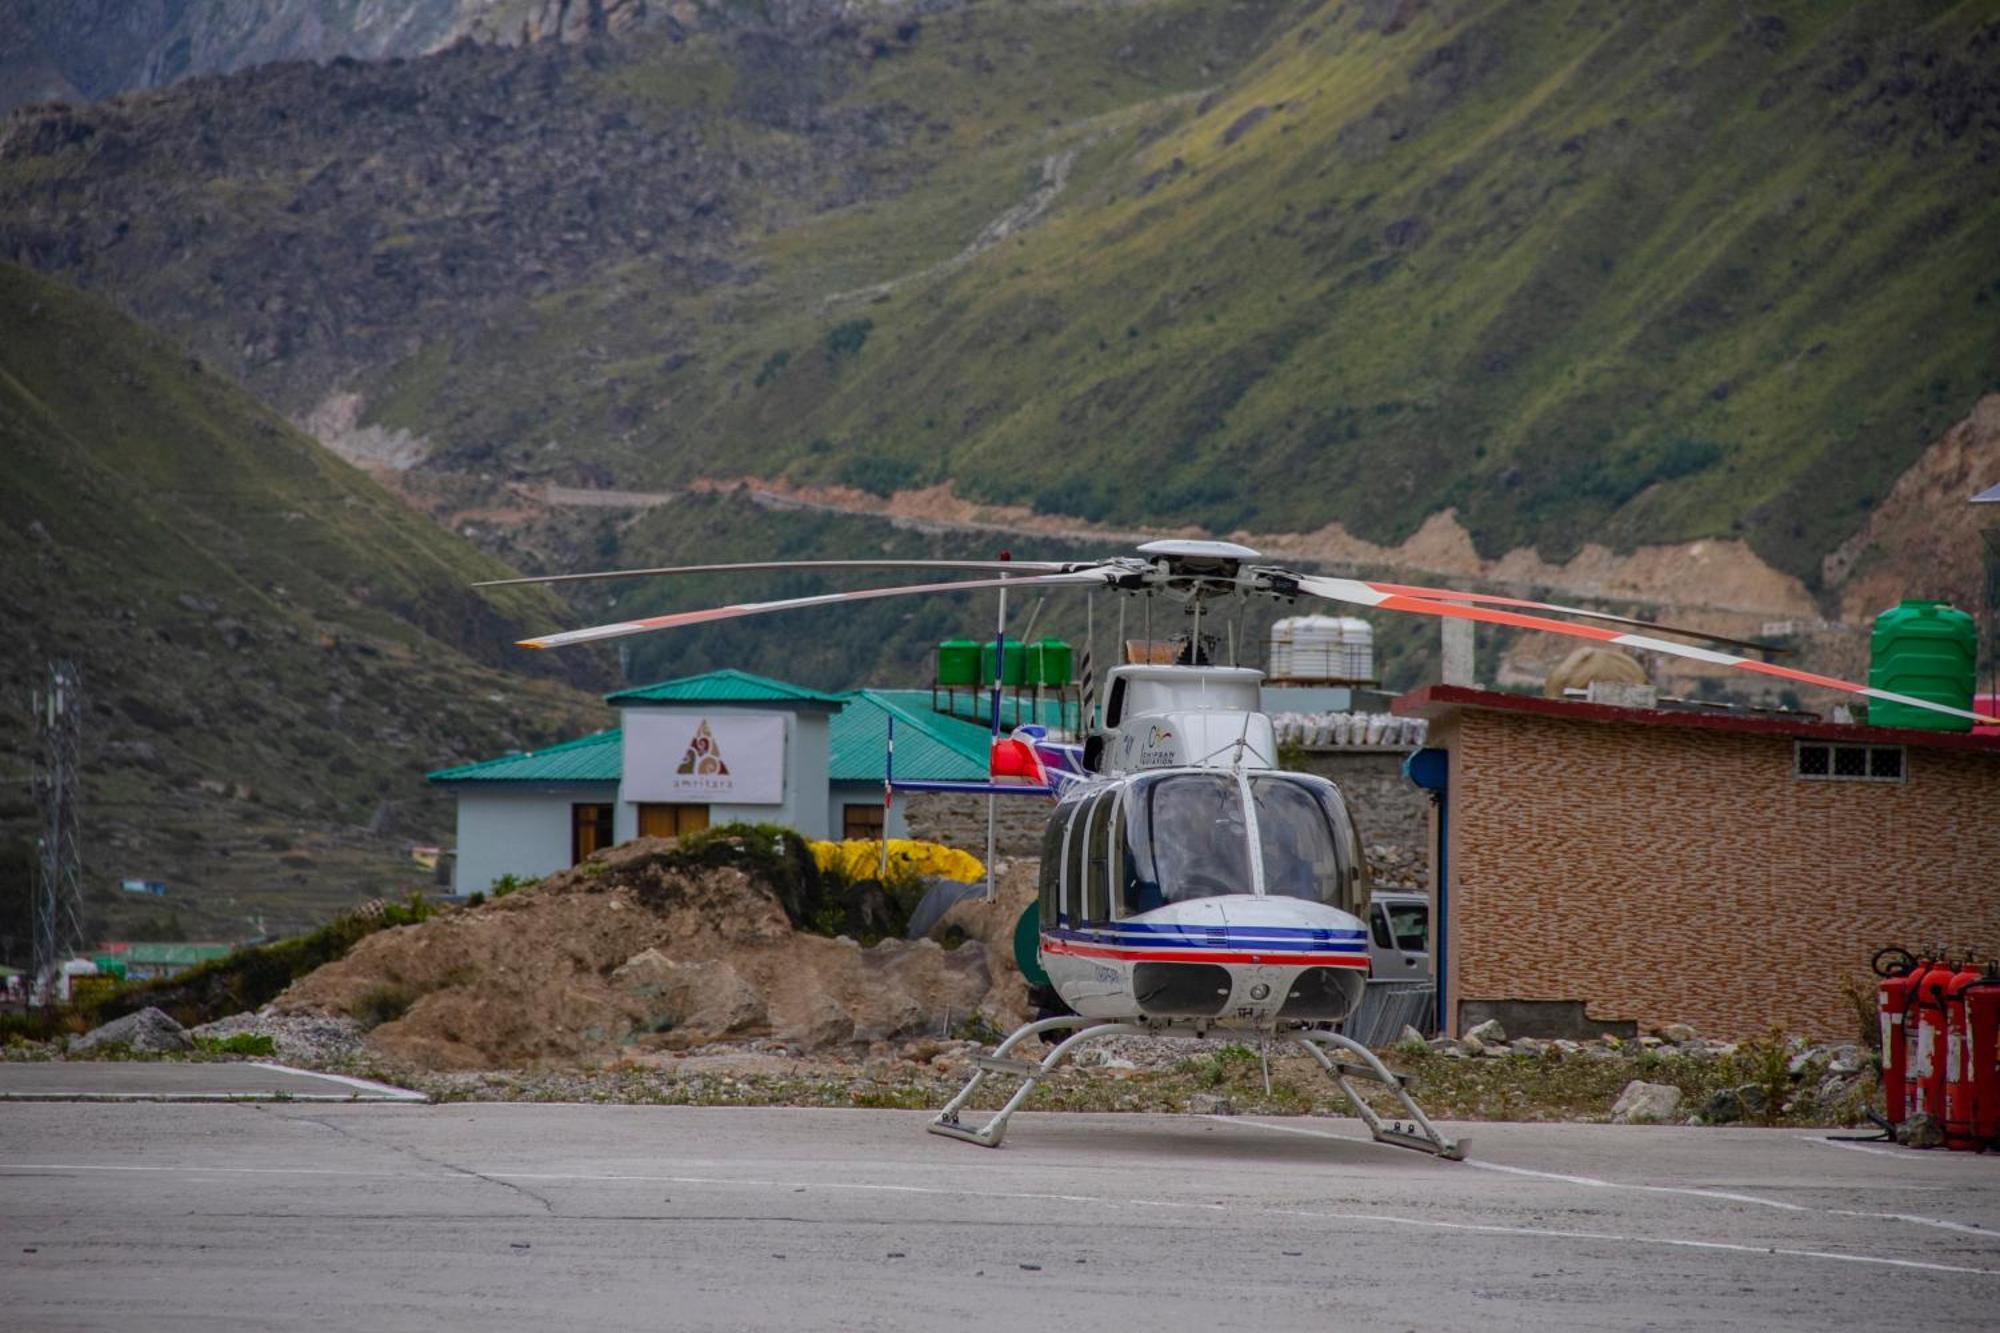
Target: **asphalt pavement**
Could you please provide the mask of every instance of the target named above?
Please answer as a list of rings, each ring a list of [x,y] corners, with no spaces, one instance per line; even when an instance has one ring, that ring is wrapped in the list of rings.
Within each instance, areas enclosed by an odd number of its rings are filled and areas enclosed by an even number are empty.
[[[904,1112],[499,1104],[416,1105],[267,1102],[223,1105],[18,1103],[0,1106],[0,1318],[6,1328],[334,1328],[1009,1329],[1435,1329],[1995,1327],[2000,1309],[2000,1159],[1831,1141],[1802,1131],[1489,1124],[1450,1126],[1472,1140],[1472,1161],[1455,1164],[1369,1143],[1354,1120],[1022,1114],[999,1151],[924,1134],[924,1115]]]
[[[425,1101],[423,1095],[363,1079],[309,1071],[265,1061],[135,1061],[90,1061],[0,1062],[0,1101],[83,1100],[124,1101],[219,1101],[242,1100],[354,1101]]]

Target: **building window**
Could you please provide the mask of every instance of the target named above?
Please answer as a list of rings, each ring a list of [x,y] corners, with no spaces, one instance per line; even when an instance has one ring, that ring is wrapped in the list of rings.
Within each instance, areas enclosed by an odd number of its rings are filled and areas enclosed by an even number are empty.
[[[613,843],[613,806],[609,804],[573,804],[572,809],[572,835],[571,864],[578,864]]]
[[[1795,775],[1798,779],[1817,781],[1851,781],[1901,783],[1905,780],[1906,768],[1905,748],[1901,746],[1844,744],[1799,741],[1795,748]]]
[[[875,803],[843,804],[842,825],[842,838],[850,840],[879,840],[883,838],[885,827],[885,811],[882,805]]]
[[[640,803],[638,813],[638,835],[646,837],[677,838],[709,828],[709,809],[707,805],[663,803]]]

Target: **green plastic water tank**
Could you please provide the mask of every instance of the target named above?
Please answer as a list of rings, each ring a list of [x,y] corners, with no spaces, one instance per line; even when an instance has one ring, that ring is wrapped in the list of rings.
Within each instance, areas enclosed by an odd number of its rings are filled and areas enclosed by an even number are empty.
[[[1969,711],[1976,680],[1977,631],[1972,617],[1942,601],[1907,600],[1875,617],[1871,638],[1869,683],[1872,688],[1887,690]],[[1867,721],[1872,725],[1946,731],[1971,730],[1971,721],[1888,701],[1870,700]]]
[[[1073,654],[1071,646],[1061,639],[1045,638],[1028,645],[1028,683],[1057,687],[1069,685],[1072,676]]]
[[[979,644],[974,640],[956,639],[941,642],[937,648],[936,683],[945,686],[976,686],[981,683],[980,675],[981,653]]]
[[[1026,661],[1025,647],[1021,641],[1010,637],[1004,640],[1004,654],[1001,664],[1001,684],[1009,686],[1018,686],[1025,683]],[[994,679],[996,643],[990,640],[980,645],[980,682],[990,685]]]

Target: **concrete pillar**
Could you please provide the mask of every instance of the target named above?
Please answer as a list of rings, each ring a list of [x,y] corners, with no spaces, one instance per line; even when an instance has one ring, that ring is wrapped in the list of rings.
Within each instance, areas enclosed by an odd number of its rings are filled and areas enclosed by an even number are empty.
[[[1471,686],[1475,684],[1474,622],[1456,618],[1443,618],[1441,622],[1441,682],[1446,685]]]

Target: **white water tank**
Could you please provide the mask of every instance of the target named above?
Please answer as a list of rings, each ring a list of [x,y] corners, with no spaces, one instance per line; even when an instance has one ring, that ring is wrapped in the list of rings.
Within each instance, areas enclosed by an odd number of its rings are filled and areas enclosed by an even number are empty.
[[[1271,629],[1268,676],[1274,680],[1373,680],[1373,626],[1357,617],[1314,616],[1283,617]]]

